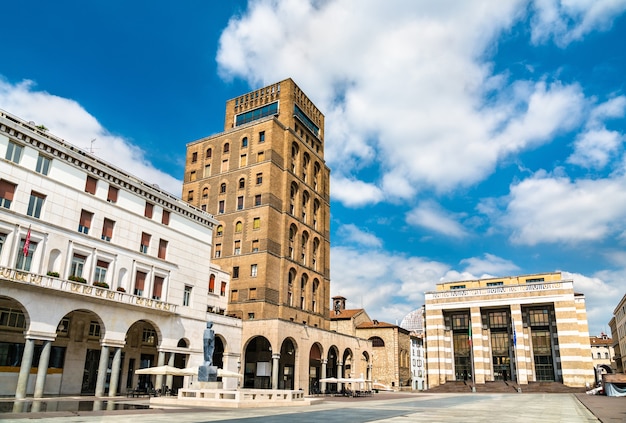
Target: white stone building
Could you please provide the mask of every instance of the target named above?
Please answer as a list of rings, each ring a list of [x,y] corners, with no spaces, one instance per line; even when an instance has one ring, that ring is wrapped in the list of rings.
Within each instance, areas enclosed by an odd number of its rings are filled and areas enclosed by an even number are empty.
[[[122,393],[139,385],[176,388],[190,382],[178,377],[141,376],[134,373],[139,368],[168,364],[181,368],[203,364],[202,335],[208,320],[213,321],[216,338],[215,365],[238,372],[241,347],[241,321],[226,316],[230,275],[211,263],[212,233],[216,221],[212,216],[102,160],[22,120],[0,111],[0,395],[27,396]],[[226,379],[226,387],[236,387],[236,379]]]

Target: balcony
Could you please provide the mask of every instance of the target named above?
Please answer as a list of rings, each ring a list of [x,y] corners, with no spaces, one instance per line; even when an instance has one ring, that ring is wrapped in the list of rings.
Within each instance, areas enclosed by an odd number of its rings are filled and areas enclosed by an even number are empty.
[[[177,309],[177,305],[161,301],[90,285],[79,282],[66,280],[51,276],[47,276],[18,270],[10,268],[0,267],[0,280],[5,280],[10,282],[62,292],[83,297],[88,297],[100,301],[105,301],[110,302],[113,306],[117,304],[121,305],[137,307],[167,314],[176,314]]]

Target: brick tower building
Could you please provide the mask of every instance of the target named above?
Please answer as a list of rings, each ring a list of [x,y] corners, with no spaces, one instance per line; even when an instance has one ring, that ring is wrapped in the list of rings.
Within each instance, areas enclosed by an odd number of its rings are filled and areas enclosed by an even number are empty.
[[[324,161],[324,116],[290,78],[280,82],[237,97],[226,102],[224,132],[188,144],[182,198],[215,216],[220,223],[213,236],[213,262],[232,275],[228,313],[244,320],[277,319],[325,329],[329,328],[330,266],[329,219],[329,170]]]

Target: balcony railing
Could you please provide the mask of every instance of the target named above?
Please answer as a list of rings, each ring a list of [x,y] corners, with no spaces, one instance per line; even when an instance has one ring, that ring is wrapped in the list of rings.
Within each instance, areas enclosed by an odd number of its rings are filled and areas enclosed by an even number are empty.
[[[177,310],[177,305],[161,301],[94,286],[83,283],[61,279],[56,277],[31,273],[10,268],[0,267],[0,279],[6,279],[18,283],[50,289],[87,297],[109,301],[120,304],[124,304],[146,308],[157,311],[175,314]]]

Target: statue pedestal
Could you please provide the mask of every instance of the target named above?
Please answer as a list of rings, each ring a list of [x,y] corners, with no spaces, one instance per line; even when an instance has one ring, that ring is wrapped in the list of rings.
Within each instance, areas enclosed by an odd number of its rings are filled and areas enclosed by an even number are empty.
[[[217,382],[217,366],[201,365],[198,369],[198,382]]]
[[[221,382],[204,382],[200,381],[195,383],[193,388],[201,390],[216,389],[223,389],[223,383]]]

